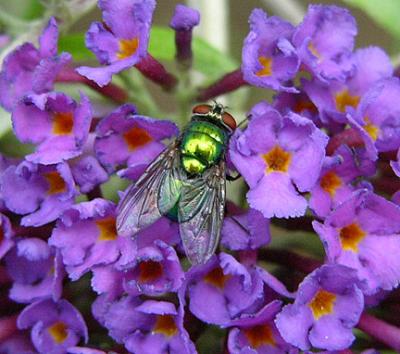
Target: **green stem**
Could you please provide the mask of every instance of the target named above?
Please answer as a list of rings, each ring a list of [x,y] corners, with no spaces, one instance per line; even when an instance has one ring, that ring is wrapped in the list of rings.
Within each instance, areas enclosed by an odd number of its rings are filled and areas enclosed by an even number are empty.
[[[160,117],[161,114],[152,96],[145,85],[140,75],[135,75],[137,74],[130,70],[120,74],[119,76],[123,82],[129,94],[129,98],[138,108],[139,112],[153,117]]]
[[[195,95],[190,78],[190,71],[180,71],[178,75],[178,80],[179,84],[176,91],[176,98],[178,105],[177,124],[182,128],[187,125],[191,115],[192,105]]]

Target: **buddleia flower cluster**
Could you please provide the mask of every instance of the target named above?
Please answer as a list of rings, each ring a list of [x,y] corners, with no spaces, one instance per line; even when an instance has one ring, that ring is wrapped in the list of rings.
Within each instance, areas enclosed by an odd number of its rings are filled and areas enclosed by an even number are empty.
[[[70,53],[58,50],[59,22],[55,16],[48,20],[36,44],[25,43],[12,50],[3,61],[0,76],[0,102],[12,123],[13,134],[20,143],[29,144],[23,157],[1,155],[0,274],[0,353],[100,354],[105,353],[227,353],[244,354],[267,353],[353,353],[379,353],[372,347],[400,351],[399,308],[389,304],[399,302],[400,258],[400,84],[387,54],[379,47],[354,48],[357,32],[356,21],[347,9],[331,5],[311,5],[298,26],[254,8],[249,17],[249,31],[243,43],[241,67],[198,90],[189,78],[193,70],[192,31],[200,23],[199,11],[179,4],[169,21],[175,37],[175,65],[165,66],[148,48],[155,0],[98,0],[102,18],[90,25],[85,37],[85,45],[95,55],[90,62],[76,61]],[[245,122],[232,134],[226,154],[230,171],[240,174],[246,188],[241,206],[227,201],[219,249],[206,263],[191,266],[183,251],[178,224],[164,216],[131,238],[119,235],[116,228],[118,194],[103,193],[116,180],[136,181],[170,141],[179,136],[179,127],[156,107],[148,104],[145,87],[137,84],[137,78],[153,81],[181,105],[187,123],[191,117],[190,107],[246,86],[258,87],[265,98],[237,120]],[[316,257],[298,247],[302,243],[318,244],[325,251]],[[296,235],[294,243],[280,241],[290,235]],[[1,35],[1,47],[11,39]]]

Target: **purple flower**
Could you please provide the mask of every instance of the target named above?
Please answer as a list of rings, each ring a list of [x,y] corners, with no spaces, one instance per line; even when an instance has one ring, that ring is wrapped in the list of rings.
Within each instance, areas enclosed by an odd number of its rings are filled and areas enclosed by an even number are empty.
[[[237,130],[230,142],[230,154],[232,161],[237,169],[243,176],[250,188],[247,194],[247,199],[251,207],[262,212],[265,217],[289,217],[300,216],[304,214],[307,206],[307,200],[297,192],[295,187],[301,192],[310,191],[317,181],[325,154],[325,148],[328,138],[323,132],[316,128],[312,121],[294,113],[289,113],[283,117],[267,103],[262,102],[253,107],[250,122],[245,132]]]
[[[293,112],[310,119],[316,124],[320,124],[320,117],[318,113],[318,109],[310,99],[306,93],[301,91],[297,93],[281,92],[274,97],[273,106],[276,109],[283,115],[285,115],[292,111]]]
[[[57,75],[71,60],[71,55],[67,53],[62,53],[57,56],[58,27],[54,18],[51,18],[39,39],[39,49],[37,49],[30,43],[23,44],[5,58],[0,76],[0,103],[6,110],[11,111],[20,98],[29,92],[40,93],[51,91]]]
[[[178,256],[173,248],[160,240],[156,240],[152,246],[145,247],[138,250],[133,267],[125,269],[124,280],[124,285],[125,289],[129,294],[136,295],[142,294],[151,295],[159,295],[168,292],[175,292],[181,287],[184,277],[184,273],[181,267]]]
[[[294,48],[289,40],[292,35],[294,28],[291,24],[277,17],[267,17],[266,13],[260,9],[254,9],[250,16],[250,31],[244,42],[242,53],[242,70],[244,79],[249,83],[256,86],[291,92],[298,92],[293,86],[285,86],[285,82],[293,78],[297,72],[299,67],[299,60]]]
[[[347,266],[355,269],[359,278],[362,282],[362,289],[365,294],[373,294],[380,290],[390,290],[398,286],[400,279],[400,260],[398,256],[400,249],[400,210],[397,205],[367,190],[359,190],[349,199],[337,207],[326,219],[324,224],[314,221],[313,226],[323,242],[329,261]]]
[[[382,80],[373,85],[362,98],[355,114],[349,119],[351,124],[362,133],[363,139],[367,148],[370,147],[370,154],[376,158],[376,151],[371,150],[371,143],[378,152],[396,150],[400,147],[400,107],[394,102],[399,102],[400,98],[400,82],[398,78],[393,77],[388,79]]]
[[[256,249],[270,243],[269,219],[264,218],[261,212],[250,208],[247,212],[236,215],[231,215],[225,218],[221,232],[221,243],[226,247],[232,250],[247,250]]]
[[[219,257],[213,256],[206,264],[193,267],[186,275],[186,285],[188,292],[190,301],[189,306],[191,312],[197,317],[206,323],[217,324],[222,326],[226,326],[234,319],[239,317],[243,314],[250,313],[259,308],[264,300],[264,285],[263,280],[258,269],[248,269],[228,254],[221,253]]]
[[[13,283],[9,296],[13,301],[27,303],[50,297],[55,301],[60,299],[62,291],[62,282],[65,275],[60,254],[48,246],[46,242],[37,238],[27,238],[19,240],[14,248],[10,251],[6,257],[6,266],[8,273],[12,279]]]
[[[19,140],[25,143],[31,143],[38,144],[37,148],[35,152],[26,156],[27,160],[37,163],[48,164],[54,164],[80,155],[88,136],[92,117],[91,107],[88,98],[81,94],[81,105],[79,105],[65,94],[52,92],[48,94],[26,96],[21,102],[17,104],[12,114],[12,118],[14,130]]]
[[[23,160],[18,166],[9,166],[3,174],[1,182],[1,190],[6,208],[17,214],[25,215],[21,220],[21,225],[26,226],[40,226],[56,220],[63,211],[73,203],[74,198],[77,194],[71,172],[67,164],[63,163],[55,165],[38,165]]]
[[[100,63],[105,66],[99,68],[81,67],[77,69],[80,74],[96,82],[99,86],[103,86],[109,83],[112,79],[112,75],[129,68],[133,66],[146,56],[149,38],[150,27],[155,6],[155,0],[127,0],[121,1],[103,0],[99,0],[99,6],[102,11],[104,23],[96,22],[92,23],[86,35],[86,46],[93,51]]]
[[[109,330],[109,334],[118,342],[123,342],[126,347],[130,352],[148,354],[155,353],[159,354],[168,352],[175,353],[196,353],[194,346],[183,326],[183,313],[180,308],[178,312],[174,305],[168,302],[151,300],[143,301],[137,297],[131,296],[125,296],[111,302],[103,295],[94,302],[92,311],[96,319]]]
[[[196,10],[181,4],[178,4],[175,8],[174,14],[170,22],[170,27],[175,30],[176,57],[179,62],[189,68],[192,60],[192,51],[191,47],[192,39],[192,29],[199,24],[200,20],[200,13]]]
[[[356,188],[352,183],[360,176],[372,176],[375,172],[375,164],[365,155],[365,150],[357,151],[353,151],[345,145],[341,145],[336,151],[334,157],[327,157],[321,171],[321,175],[316,185],[311,191],[311,197],[309,201],[310,207],[319,217],[326,217],[330,211],[334,209],[340,204],[350,197],[352,193]]]
[[[72,347],[68,348],[68,354],[106,354],[108,353],[104,351],[91,348],[79,347]],[[108,352],[109,353],[111,353],[112,352]]]
[[[14,233],[10,222],[8,218],[4,215],[0,213],[0,261],[8,251],[13,247],[14,243],[14,238],[13,240]]]
[[[92,268],[92,273],[91,286],[94,291],[99,295],[104,294],[108,301],[112,301],[124,294],[124,279],[127,273],[123,270],[118,269],[112,264],[104,266],[96,266]]]
[[[175,8],[174,14],[170,22],[170,27],[178,31],[187,31],[198,25],[200,21],[200,13],[196,10],[182,4],[178,4]]]
[[[276,354],[286,353],[293,354],[297,354],[299,351],[284,341],[276,327],[274,321],[276,314],[281,310],[281,302],[276,300],[263,307],[258,313],[256,313],[231,322],[232,327],[229,332],[228,345],[229,353],[236,354],[255,354],[259,353]]]
[[[95,187],[107,181],[108,179],[108,174],[100,164],[98,160],[94,156],[86,155],[76,161],[72,161],[70,166],[73,177],[76,183],[80,188],[80,193],[87,193],[91,191]]]
[[[76,345],[82,337],[86,342],[88,339],[87,327],[80,313],[67,301],[62,299],[57,302],[49,299],[36,302],[26,307],[21,313],[18,318],[17,323],[19,329],[26,329],[32,327],[31,334],[31,338],[36,350],[41,353],[63,354],[67,352],[67,348]]]
[[[297,28],[293,36],[293,43],[297,50],[297,53],[302,62],[315,76],[324,81],[333,79],[344,81],[353,69],[353,64],[351,60],[351,54],[354,44],[354,38],[357,33],[357,29],[355,20],[348,10],[332,5],[328,6],[322,5],[310,5],[307,13],[303,21]]]
[[[340,350],[349,347],[354,339],[352,328],[357,324],[364,305],[364,301],[362,293],[357,286],[356,272],[352,269],[341,265],[323,265],[305,278],[299,287],[295,302],[285,306],[277,317],[275,322],[283,338],[288,342],[303,350],[307,350],[312,346],[318,348],[332,350]]]
[[[117,166],[128,164],[130,168],[128,173],[132,174],[132,170],[137,177],[142,173],[147,166],[166,146],[160,141],[166,139],[178,134],[178,129],[175,124],[169,121],[162,121],[147,117],[136,115],[136,108],[132,105],[127,104],[122,106],[100,121],[96,129],[96,139],[94,147],[96,155],[99,160],[106,168],[110,172],[114,171]]]
[[[101,199],[94,199],[93,201],[77,204],[65,211],[58,221],[50,239],[49,244],[59,248],[62,254],[64,263],[69,276],[72,280],[76,280],[93,267],[97,265],[104,265],[115,263],[119,267],[130,265],[135,260],[136,254],[136,244],[129,238],[118,236],[115,223],[116,213],[115,206],[112,202]]]
[[[356,110],[362,97],[371,87],[374,84],[380,80],[391,77],[393,73],[393,68],[391,64],[390,59],[384,51],[377,47],[369,47],[356,50],[352,56],[352,60],[354,64],[354,70],[350,76],[344,82],[334,81],[327,83],[315,79],[311,81],[303,81],[302,83],[305,90],[319,110],[323,122],[328,123],[331,119],[341,123],[346,123],[346,113]]]

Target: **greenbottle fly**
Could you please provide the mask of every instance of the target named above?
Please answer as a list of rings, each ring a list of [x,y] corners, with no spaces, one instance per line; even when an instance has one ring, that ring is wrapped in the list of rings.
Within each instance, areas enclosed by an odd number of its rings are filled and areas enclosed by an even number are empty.
[[[119,234],[125,236],[134,236],[141,229],[151,224],[164,215],[178,222],[181,239],[187,256],[192,264],[200,264],[206,262],[214,253],[219,241],[224,214],[225,203],[226,163],[225,159],[227,146],[230,137],[236,128],[236,120],[219,104],[214,102],[213,106],[203,104],[193,107],[191,120],[180,136],[173,142],[157,157],[153,161],[136,183],[129,187],[118,206],[117,229]]]

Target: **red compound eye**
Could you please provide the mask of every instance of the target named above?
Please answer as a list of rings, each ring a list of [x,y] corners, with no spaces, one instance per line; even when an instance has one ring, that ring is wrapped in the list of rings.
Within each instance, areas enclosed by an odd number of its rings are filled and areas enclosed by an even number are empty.
[[[197,114],[206,114],[212,111],[212,107],[209,105],[201,104],[203,105],[198,105],[194,107],[193,106],[192,113]]]
[[[224,123],[225,124],[233,130],[235,130],[237,126],[236,122],[232,115],[227,112],[224,112],[222,116],[222,119]]]

